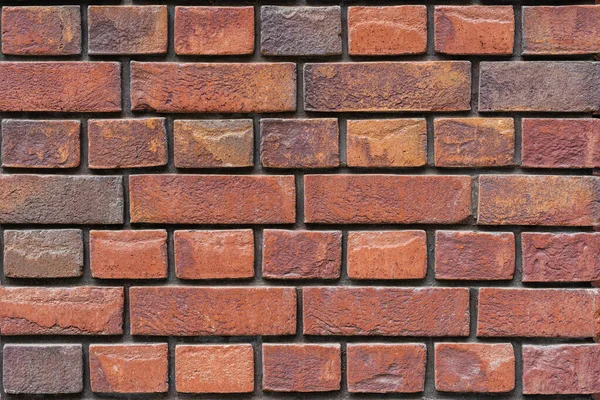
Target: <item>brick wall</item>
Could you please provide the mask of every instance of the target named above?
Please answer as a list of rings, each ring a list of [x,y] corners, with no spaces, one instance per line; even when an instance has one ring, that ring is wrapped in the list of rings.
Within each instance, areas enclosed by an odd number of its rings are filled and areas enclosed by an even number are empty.
[[[600,179],[600,119],[592,118],[600,108],[600,28],[600,7],[589,1],[464,1],[347,1],[230,1],[201,6],[198,2],[90,2],[55,5],[36,0],[3,2],[0,72],[1,163],[0,214],[3,260],[0,276],[0,398],[15,400],[46,393],[64,399],[153,398],[265,398],[371,399],[384,398],[459,399],[586,398],[600,391],[600,347],[592,340],[598,335],[599,294],[593,285],[600,277]]]

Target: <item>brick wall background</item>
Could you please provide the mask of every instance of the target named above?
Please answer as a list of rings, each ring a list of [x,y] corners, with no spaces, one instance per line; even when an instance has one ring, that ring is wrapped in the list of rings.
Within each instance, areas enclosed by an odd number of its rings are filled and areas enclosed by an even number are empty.
[[[4,256],[0,276],[0,398],[25,400],[45,393],[68,399],[131,398],[270,398],[583,399],[600,392],[600,348],[592,339],[598,335],[598,292],[591,284],[600,278],[600,178],[593,174],[600,165],[600,87],[600,7],[589,1],[348,1],[232,1],[220,2],[71,2],[52,6],[43,1],[1,3],[0,108],[1,127],[0,226]]]

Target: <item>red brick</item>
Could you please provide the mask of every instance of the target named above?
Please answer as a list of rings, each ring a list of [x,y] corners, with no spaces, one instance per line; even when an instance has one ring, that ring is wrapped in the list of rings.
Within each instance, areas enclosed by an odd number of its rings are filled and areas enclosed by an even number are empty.
[[[304,107],[306,111],[332,112],[417,111],[458,111],[471,109],[471,63],[466,61],[431,61],[427,62],[378,62],[305,64],[304,69]]]
[[[78,335],[82,334],[93,335],[122,335],[123,311],[124,297],[122,288],[96,287],[78,287],[58,288],[36,287],[5,287],[0,287],[0,334],[5,335]]]
[[[527,118],[522,120],[522,166],[532,168],[593,168],[600,167],[600,120],[594,119],[563,119]]]
[[[427,248],[425,231],[412,230],[414,231],[352,231],[348,233],[347,258],[348,276],[352,279],[424,279],[427,271]]]
[[[441,167],[490,167],[514,165],[515,137],[514,122],[512,118],[440,118],[434,120],[434,127],[435,165]]]
[[[168,344],[129,344],[103,345],[93,344],[89,346],[90,380],[92,391],[98,393],[162,393],[168,391]]]
[[[177,345],[175,354],[176,384],[177,392],[194,393],[249,393],[254,391],[254,354],[252,344],[233,344],[231,345]]]
[[[261,145],[261,162],[263,166],[274,168],[331,168],[339,165],[339,132],[337,119],[331,118],[321,119],[262,119],[260,123]]]
[[[415,393],[424,391],[426,355],[426,346],[422,344],[348,344],[346,352],[347,362],[347,383],[349,392],[354,393]]]
[[[347,121],[347,165],[353,167],[417,167],[424,166],[427,162],[427,142],[427,127],[425,119],[418,119],[413,119],[352,120]]]
[[[600,233],[575,233],[571,234],[565,233],[522,233],[523,282],[588,282],[600,280]]]
[[[595,333],[596,317],[598,313],[598,307],[597,303],[598,291],[590,289],[520,289],[498,288],[481,288],[479,291],[477,336],[484,337],[543,337],[586,338],[593,337]]]
[[[515,23],[513,6],[435,6],[435,52],[450,54],[473,54],[506,55],[513,53]]]
[[[131,334],[136,335],[165,336],[246,336],[269,335],[290,335],[296,332],[296,294],[294,288],[259,287],[154,287],[131,287],[130,292],[130,304]]]
[[[353,335],[386,336],[469,336],[469,290],[465,288],[411,288],[377,287],[304,287],[302,296],[304,335],[326,335],[349,336]]]
[[[315,392],[336,391],[340,389],[341,377],[341,350],[339,344],[264,344],[262,348],[263,368],[263,381],[262,386],[264,391],[287,392]]]
[[[175,53],[185,55],[221,55],[252,54],[254,50],[254,32],[255,28],[254,15],[254,10],[253,6],[243,7],[175,7],[175,26],[174,31]]]
[[[515,387],[515,358],[512,344],[453,343],[435,343],[435,383],[437,391],[459,392],[499,393],[512,391]]]
[[[121,87],[120,64],[116,62],[2,62],[0,66],[0,111],[63,112],[116,112],[121,111]]]
[[[131,62],[131,99],[132,109],[139,111],[146,110],[171,113],[195,112],[212,113],[256,113],[296,111],[296,66],[292,63],[207,63]]]
[[[471,214],[471,178],[467,176],[418,176],[396,175],[305,175],[304,182],[305,221],[309,223],[399,223],[403,224],[418,223],[458,223],[467,219]]]
[[[263,235],[262,276],[266,278],[277,279],[336,279],[340,277],[341,261],[341,231],[306,231],[276,230],[266,229]]]
[[[479,177],[479,192],[478,223],[482,225],[535,225],[558,226],[594,226],[600,221],[600,178],[588,176],[550,176],[516,175],[487,175]]]
[[[244,230],[198,231],[191,230],[187,231],[179,230],[174,232],[175,266],[176,276],[180,279],[239,279],[250,278],[254,276],[254,240],[253,231],[249,229]]]
[[[167,52],[167,7],[163,5],[155,6],[89,6],[88,11],[88,22],[89,54],[158,54]]]
[[[513,233],[499,233],[456,231],[437,231],[435,247],[435,279],[474,280],[509,280],[513,278],[515,267],[515,239]]]
[[[386,55],[421,54],[426,51],[427,41],[427,11],[425,6],[419,5],[409,5],[405,6],[369,7],[348,7],[348,51],[350,55]]]
[[[103,231],[91,230],[90,235],[90,269],[93,277],[103,279],[159,279],[167,277],[167,234],[165,230],[121,230]]]

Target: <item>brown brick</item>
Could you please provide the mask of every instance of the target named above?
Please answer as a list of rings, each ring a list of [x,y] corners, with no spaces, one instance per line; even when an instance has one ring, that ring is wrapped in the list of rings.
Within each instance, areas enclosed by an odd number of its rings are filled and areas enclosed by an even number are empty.
[[[471,178],[467,176],[430,176],[370,175],[305,175],[304,182],[305,221],[309,223],[399,223],[405,224],[416,223],[458,223],[468,218],[471,213]]]
[[[355,335],[384,336],[469,336],[469,290],[465,288],[408,288],[386,287],[304,287],[302,290],[304,335],[324,335],[351,336]]]
[[[158,54],[167,52],[167,7],[162,5],[154,6],[89,6],[88,11],[88,26],[89,54]]]
[[[327,112],[360,111],[365,112],[382,111],[448,111],[471,110],[471,63],[466,61],[431,61],[429,62],[378,62],[305,64],[304,69],[304,110]]]
[[[294,288],[259,287],[131,287],[130,292],[130,304],[131,334],[136,335],[165,336],[246,336],[269,335],[287,335],[294,334],[296,330],[296,294]]]
[[[263,166],[274,168],[331,168],[339,165],[339,132],[337,119],[330,118],[322,119],[262,119],[260,123],[261,145],[261,162]]]
[[[440,118],[434,120],[434,145],[435,165],[441,167],[493,167],[514,165],[515,137],[514,122],[512,118]]]
[[[253,166],[253,122],[249,119],[242,120],[176,120],[173,125],[174,143],[174,163],[177,168],[207,168],[230,167],[246,167]]]
[[[123,196],[122,177],[46,175],[28,175],[24,174],[12,175],[0,175],[0,223],[35,224],[119,224],[123,223]]]
[[[425,5],[407,5],[403,6],[371,7],[348,7],[348,51],[350,55],[386,55],[419,54],[425,53],[427,44],[427,14]]]
[[[346,352],[347,362],[347,383],[349,392],[354,393],[415,393],[424,391],[426,355],[426,346],[422,344],[348,344]]]
[[[515,23],[513,6],[487,6],[436,6],[434,19],[435,27],[435,52],[450,54],[473,54],[508,55],[513,53]]]
[[[296,110],[296,66],[292,63],[209,63],[131,62],[131,102],[133,110],[146,110],[171,113],[186,112],[222,113],[279,112]]]
[[[174,33],[175,53],[183,55],[223,55],[252,54],[254,50],[254,33],[255,29],[254,10],[253,6],[241,7],[194,7],[175,7],[175,24]]]
[[[191,393],[249,393],[254,391],[254,352],[251,344],[233,344],[229,345],[176,345],[175,361],[176,365],[176,386],[178,392]]]
[[[596,323],[598,290],[588,289],[521,289],[499,288],[481,288],[479,291],[477,336],[490,337],[543,337],[588,338],[594,336]]]
[[[341,377],[341,350],[339,344],[264,344],[262,348],[263,368],[263,381],[262,386],[264,391],[287,392],[313,392],[336,391],[340,389]]]
[[[341,261],[341,231],[299,231],[266,229],[263,234],[262,274],[263,278],[280,279],[336,279],[340,277]]]
[[[190,230],[186,231],[180,230],[174,232],[175,269],[178,279],[237,279],[250,278],[254,276],[254,240],[253,231],[249,229],[242,230],[224,230],[204,231]]]
[[[119,230],[105,231],[91,230],[90,235],[90,269],[93,277],[103,279],[159,279],[167,277],[167,234],[165,230]]]
[[[425,119],[418,119],[413,119],[351,120],[347,122],[347,165],[353,167],[417,167],[424,166],[427,162],[427,127]]]
[[[82,334],[97,335],[122,335],[123,311],[124,298],[123,288],[95,287],[73,287],[57,288],[35,287],[5,287],[0,287],[0,334],[5,335],[78,335]]]
[[[80,122],[76,120],[17,120],[10,119],[2,121],[2,166],[20,168],[73,168],[80,165]]]
[[[60,344],[5,344],[3,350],[3,377],[4,389],[7,394],[28,394],[32,395],[47,394],[61,394],[80,393],[83,389],[83,357],[81,344],[70,344],[66,345]]]
[[[522,120],[522,166],[532,168],[593,168],[600,167],[600,119],[561,119],[527,118]]]
[[[12,278],[61,278],[82,276],[83,261],[84,257],[82,231],[75,229],[67,229],[63,230],[4,230],[4,262],[3,267],[5,276]]]
[[[101,345],[93,344],[89,346],[90,372],[90,383],[93,392],[100,393],[162,393],[168,391],[168,344],[131,344]]]
[[[121,111],[121,89],[120,64],[116,62],[1,62],[0,67],[0,111],[63,112],[116,112]]]
[[[435,343],[435,386],[438,391],[457,392],[499,393],[512,391],[515,387],[515,359],[513,345],[508,343],[493,344],[471,343]]]
[[[590,226],[598,224],[600,217],[600,178],[587,176],[544,176],[522,175],[487,175],[479,177],[479,192],[478,223],[484,225],[535,225],[558,226]]]
[[[137,175],[130,177],[131,222],[141,223],[232,224],[294,223],[295,218],[295,185],[293,176],[178,175]]]
[[[406,231],[352,231],[348,233],[347,260],[348,276],[352,279],[424,279],[427,271],[427,256],[426,235],[425,231],[413,230]]]

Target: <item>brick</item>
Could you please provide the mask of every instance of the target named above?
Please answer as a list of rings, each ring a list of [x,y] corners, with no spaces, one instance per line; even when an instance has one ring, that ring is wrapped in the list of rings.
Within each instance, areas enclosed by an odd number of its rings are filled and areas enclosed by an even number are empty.
[[[162,5],[154,6],[89,6],[88,11],[88,26],[89,54],[159,54],[167,52],[167,7]]]
[[[166,278],[168,265],[167,252],[167,235],[166,230],[118,230],[108,231],[90,230],[90,268],[93,277],[103,279],[157,279]]]
[[[339,165],[339,131],[337,119],[330,118],[322,119],[262,119],[260,123],[261,145],[261,162],[263,166],[273,168],[332,168]]]
[[[258,287],[154,287],[131,287],[130,292],[130,304],[131,334],[136,335],[163,336],[246,336],[269,335],[290,335],[296,332],[296,294],[294,288]]]
[[[600,121],[596,119],[561,119],[527,118],[522,120],[522,166],[532,168],[593,168],[600,167]]]
[[[0,111],[7,112],[13,111],[48,112],[116,112],[121,111],[121,87],[120,64],[116,62],[1,62],[0,67]]]
[[[254,35],[255,31],[254,10],[253,6],[241,7],[221,7],[212,6],[208,7],[175,7],[174,43],[175,53],[182,55],[223,55],[252,54],[254,50]]]
[[[463,54],[508,55],[513,53],[515,22],[513,6],[489,6],[436,6],[434,13],[435,35],[435,52],[450,54]]]
[[[536,111],[559,112],[590,112],[600,110],[600,96],[596,90],[600,83],[600,63],[581,61],[516,61],[514,62],[484,62],[480,63],[479,111]]]
[[[174,145],[174,163],[176,168],[208,168],[231,167],[248,167],[253,166],[253,122],[249,119],[241,120],[176,120],[173,125]]]
[[[209,113],[256,113],[296,111],[296,66],[292,63],[207,63],[131,62],[131,97],[132,111],[152,111],[170,113],[198,112]]]
[[[168,389],[168,344],[129,344],[103,345],[93,344],[89,346],[90,380],[92,391],[98,393],[165,393]]]
[[[252,278],[254,274],[254,238],[252,229],[242,229],[238,230],[208,230],[204,231],[190,230],[179,230],[174,232],[175,266],[176,276],[180,279],[237,279]]]
[[[522,248],[523,282],[588,282],[600,280],[600,240],[600,233],[527,233],[522,233]]]
[[[305,175],[304,183],[305,223],[399,223],[403,224],[420,223],[460,223],[471,215],[471,178],[467,176],[432,176],[370,175]]]
[[[551,55],[600,53],[600,27],[597,22],[600,17],[600,6],[588,5],[570,5],[561,7],[541,6],[531,7],[527,6],[522,8],[522,53],[528,55]]]
[[[79,277],[83,275],[83,269],[84,255],[82,231],[77,229],[67,229],[63,230],[4,230],[4,262],[3,267],[5,276],[12,278],[58,278]]]
[[[295,219],[295,185],[293,176],[178,175],[166,175],[138,175],[129,177],[130,193],[131,223],[148,223],[223,224],[248,224],[293,223]]]
[[[261,54],[269,56],[319,56],[342,55],[341,25],[341,10],[340,6],[322,7],[296,7],[262,6],[261,11]]]
[[[251,344],[234,344],[230,345],[176,345],[175,361],[176,365],[176,384],[178,392],[193,393],[250,393],[254,391],[254,352]]]
[[[514,165],[515,141],[515,135],[514,122],[512,118],[440,118],[434,120],[434,151],[435,165],[441,167],[493,167]]]
[[[347,260],[348,276],[352,279],[424,279],[427,271],[427,256],[426,233],[421,230],[409,230],[407,231],[352,231],[348,233]]]
[[[534,225],[557,226],[590,226],[598,224],[600,217],[600,179],[596,177],[572,176],[495,175],[487,175],[479,177],[479,192],[478,223],[482,225]]]
[[[83,392],[83,356],[81,344],[43,344],[5,344],[3,350],[3,379],[4,389],[7,394],[28,394],[32,395],[47,394],[69,394]]]
[[[515,387],[515,358],[512,344],[506,343],[493,344],[471,343],[435,343],[435,386],[438,391],[457,392],[499,393],[512,391]]]
[[[10,119],[2,121],[2,166],[20,168],[73,168],[80,165],[80,122],[76,120],[19,120]]]
[[[336,391],[340,389],[341,377],[341,349],[339,344],[264,344],[262,348],[263,368],[263,390],[277,392],[315,392]]]
[[[445,280],[451,279],[458,280],[509,280],[513,278],[515,267],[515,238],[513,233],[503,232],[492,233],[484,232],[454,231],[437,231],[435,243],[435,278]]]
[[[415,393],[424,391],[426,355],[426,346],[422,344],[359,344],[349,343],[346,350],[347,364],[347,383],[349,392],[354,393]]]
[[[299,231],[266,229],[263,234],[262,273],[263,278],[278,279],[336,279],[340,277],[341,263],[341,231]]]
[[[78,287],[51,288],[45,287],[5,287],[0,287],[0,334],[8,336],[19,335],[122,335],[123,311],[124,297],[123,288],[95,287],[88,286]]]
[[[368,7],[348,7],[348,51],[350,55],[371,55],[378,56],[389,55],[420,54],[425,53],[427,44],[427,14],[425,6],[417,5],[408,5],[404,6]]]
[[[479,292],[477,337],[550,337],[573,338],[586,338],[594,336],[596,323],[598,290],[588,289],[520,289],[498,288],[481,288]]]
[[[469,290],[465,288],[408,288],[386,287],[304,287],[302,296],[303,306],[303,326],[305,335],[322,335],[351,336],[355,335],[376,336],[469,336]]]
[[[425,119],[416,119],[347,120],[347,165],[353,167],[419,167],[427,164],[427,127]]]
[[[553,345],[547,346],[523,345],[523,394],[592,394],[600,392],[600,344],[581,344],[579,345]]]
[[[458,111],[471,109],[471,64],[467,61],[430,61],[428,62],[378,62],[305,64],[304,69],[304,107],[306,111],[335,112],[346,112],[359,111],[363,112],[412,111]]]
[[[33,175],[20,174],[16,175],[0,175],[0,223],[33,224],[123,224],[123,196],[122,177],[47,175]]]

